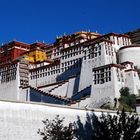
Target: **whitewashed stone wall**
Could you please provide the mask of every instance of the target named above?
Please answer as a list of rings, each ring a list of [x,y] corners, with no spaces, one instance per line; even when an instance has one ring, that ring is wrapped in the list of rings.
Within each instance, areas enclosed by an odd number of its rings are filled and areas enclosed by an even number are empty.
[[[133,62],[135,66],[138,66],[136,67],[140,68],[140,59],[139,61],[140,53],[140,44],[139,47],[135,46],[137,47],[132,46],[134,47],[129,46],[131,47],[120,49],[118,53],[119,53],[119,63],[121,63],[127,61]]]
[[[67,123],[77,121],[77,116],[80,116],[81,122],[84,123],[86,118],[86,114],[89,113],[91,113],[92,112],[88,110],[84,110],[76,109],[68,107],[51,105],[47,104],[27,103],[23,103],[4,101],[0,101],[0,140],[39,140],[41,139],[40,135],[37,134],[37,132],[39,128],[43,128],[43,125],[42,120],[46,119],[47,118],[52,120],[56,115],[60,115],[60,117],[64,117],[66,118],[64,123],[67,124]],[[97,115],[101,114],[101,110],[97,111],[95,111],[96,116]]]
[[[131,93],[137,95],[139,95],[140,83],[140,81],[137,71],[127,71],[129,72],[125,72],[125,78],[126,76],[125,81],[125,87],[129,87]]]
[[[5,100],[9,99],[12,100],[19,100],[20,97],[18,96],[20,96],[19,93],[20,80],[19,71],[19,63],[17,63],[17,68],[16,66],[17,69],[15,73],[15,79],[10,81],[1,83],[1,80],[0,83],[0,99]],[[0,75],[0,81],[2,77],[1,76],[3,75]]]

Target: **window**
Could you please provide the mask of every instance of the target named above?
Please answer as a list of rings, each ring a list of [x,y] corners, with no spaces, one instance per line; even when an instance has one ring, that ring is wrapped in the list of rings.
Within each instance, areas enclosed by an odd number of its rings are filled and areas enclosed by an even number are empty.
[[[94,57],[97,57],[97,53],[93,54],[96,56]]]
[[[98,49],[101,50],[101,45],[99,45]]]
[[[135,71],[134,73],[134,77],[136,77]]]

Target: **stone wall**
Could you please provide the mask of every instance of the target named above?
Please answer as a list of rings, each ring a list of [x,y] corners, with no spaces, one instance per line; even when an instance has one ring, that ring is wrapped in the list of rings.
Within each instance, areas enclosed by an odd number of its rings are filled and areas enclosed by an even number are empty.
[[[5,101],[0,101],[0,139],[3,140],[39,140],[41,139],[40,135],[37,134],[37,132],[39,128],[43,128],[43,125],[42,120],[46,119],[44,118],[53,119],[56,115],[60,115],[60,117],[64,117],[66,118],[65,121],[66,124],[70,122],[77,121],[77,116],[80,116],[82,123],[84,123],[86,119],[86,114],[92,112],[89,110],[84,110],[73,108],[61,106],[52,105],[48,104],[28,103],[15,102]],[[95,111],[96,116],[97,115],[101,114],[101,110],[99,110]]]

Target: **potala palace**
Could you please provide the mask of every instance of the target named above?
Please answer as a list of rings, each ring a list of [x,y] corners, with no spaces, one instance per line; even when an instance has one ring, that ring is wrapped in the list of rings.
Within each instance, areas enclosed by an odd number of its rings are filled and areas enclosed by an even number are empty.
[[[0,99],[3,100],[17,101],[28,102],[40,102],[63,105],[82,108],[99,108],[106,104],[114,105],[114,100],[120,98],[120,92],[119,92],[122,87],[128,87],[133,94],[139,95],[140,85],[140,78],[139,80],[137,69],[140,68],[140,44],[132,44],[129,36],[125,34],[109,33],[104,35],[92,32],[81,31],[70,35],[66,35],[62,36],[56,38],[56,41],[52,44],[46,44],[42,42],[38,42],[31,44],[27,44],[22,42],[14,41],[5,44],[0,47]]]

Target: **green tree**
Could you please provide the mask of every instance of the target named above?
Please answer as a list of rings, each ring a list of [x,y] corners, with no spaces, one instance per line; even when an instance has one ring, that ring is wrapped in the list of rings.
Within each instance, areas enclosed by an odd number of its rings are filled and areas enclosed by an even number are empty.
[[[116,112],[118,113],[114,115],[107,114],[106,116],[103,112],[102,115],[99,117],[97,117],[97,116],[93,114],[89,117],[88,115],[86,123],[83,127],[84,131],[85,131],[85,135],[81,138],[78,140],[139,140],[140,138],[140,121],[139,116],[138,116],[135,114],[132,115],[125,113],[124,108],[123,110],[120,114],[120,112]],[[79,128],[79,126],[76,127]],[[87,134],[88,131],[88,136]]]
[[[56,119],[51,120],[45,119],[47,120],[42,121],[44,125],[44,127],[41,131],[41,129],[38,130],[38,132],[42,137],[43,140],[71,140],[75,137],[74,133],[75,134],[74,124],[73,123],[69,123],[69,125],[68,126],[64,126],[63,121],[64,123],[64,118],[61,119],[58,114],[55,118]]]
[[[120,102],[119,109],[121,109],[122,111],[123,107],[126,111],[135,111],[136,97],[134,94],[130,94],[130,91],[128,87],[123,87],[122,89],[121,87],[120,93],[121,95],[119,99],[119,104]]]
[[[58,114],[53,121],[52,119],[51,121],[47,119],[44,122],[43,120],[44,126],[43,130],[39,129],[38,133],[42,136],[42,140],[74,140],[72,139],[79,140],[139,140],[140,138],[140,118],[138,115],[134,114],[129,114],[124,111],[124,108],[121,113],[119,111],[115,114],[114,115],[102,113],[100,116],[96,116],[95,114],[90,114],[92,115],[87,114],[87,118],[85,123],[84,126],[80,119],[80,117],[78,117],[77,123],[71,123],[67,126],[63,126],[64,118],[60,119]]]
[[[118,111],[117,115],[111,116],[113,115],[104,115],[103,113],[99,119],[97,117],[97,127],[93,133],[93,139],[97,139],[104,140],[104,139],[111,140],[121,140],[119,139],[126,140],[138,140],[140,137],[140,131],[138,131],[138,129],[140,126],[140,121],[138,116],[134,115],[130,116],[130,114],[126,114],[123,109],[123,111],[120,114]]]

